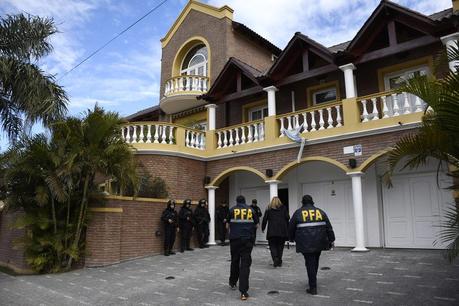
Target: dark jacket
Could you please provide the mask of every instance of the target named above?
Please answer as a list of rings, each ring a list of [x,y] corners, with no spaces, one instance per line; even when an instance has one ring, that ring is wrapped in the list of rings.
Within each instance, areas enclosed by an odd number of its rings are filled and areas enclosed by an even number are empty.
[[[230,231],[229,238],[230,240],[239,239],[253,239],[255,234],[256,227],[259,222],[258,216],[252,208],[244,203],[237,203],[237,205],[231,208],[229,213],[230,217]]]
[[[258,218],[261,219],[262,215],[262,213],[261,209],[257,204],[256,206],[252,204],[251,206],[252,210],[253,208]]]
[[[291,218],[289,225],[289,240],[296,243],[296,251],[299,253],[313,253],[329,249],[332,242],[335,242],[335,236],[330,221],[324,211],[310,204],[307,204],[298,209]]]
[[[265,229],[268,223],[267,238],[268,239],[275,237],[285,238],[283,239],[288,240],[288,233],[289,215],[286,206],[282,206],[278,208],[268,209],[266,210],[263,218],[262,227],[262,231],[266,230]]]
[[[177,213],[174,208],[169,207],[165,209],[162,214],[161,219],[164,223],[165,226],[171,226],[176,227],[178,224],[178,217]],[[172,220],[172,223],[169,223],[168,219]]]
[[[183,205],[180,210],[179,215],[179,227],[181,228],[188,227],[186,228],[191,228],[193,224],[193,213],[191,209],[191,208],[186,207],[186,205]]]
[[[216,212],[216,218],[217,222],[222,223],[228,222],[229,220],[229,207],[220,205],[217,209]]]
[[[199,225],[208,224],[210,221],[210,216],[206,207],[204,206],[199,205],[195,210],[194,213],[194,219],[195,225]]]

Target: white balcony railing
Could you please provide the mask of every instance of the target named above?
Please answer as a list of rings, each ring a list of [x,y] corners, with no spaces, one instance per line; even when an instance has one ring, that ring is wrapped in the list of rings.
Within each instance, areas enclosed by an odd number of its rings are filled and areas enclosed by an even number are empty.
[[[361,106],[361,121],[364,122],[373,121],[381,119],[388,118],[425,111],[426,104],[419,97],[405,92],[399,93],[388,92],[366,98],[358,98],[358,102]]]
[[[126,142],[130,144],[143,143],[153,143],[170,144],[174,144],[175,140],[174,132],[175,130],[175,126],[159,123],[146,123],[134,123],[127,125],[122,128],[122,137]]]
[[[187,129],[185,131],[185,146],[188,147],[197,149],[201,150],[205,150],[205,140],[206,142],[205,132],[203,131]]]
[[[332,105],[326,105],[322,108],[308,109],[301,111],[284,115],[278,116],[278,119],[280,123],[280,129],[279,134],[281,138],[285,136],[282,132],[284,129],[289,130],[298,129],[302,125],[300,132],[303,133],[312,132],[318,130],[324,130],[342,126],[343,124],[341,110],[341,104],[336,104]]]
[[[164,94],[166,97],[175,94],[199,93],[203,93],[207,92],[209,85],[209,81],[208,77],[203,76],[191,75],[184,75],[182,76],[174,77],[166,81],[165,85]]]
[[[248,143],[263,141],[265,136],[264,127],[264,121],[254,121],[242,125],[221,129],[216,131],[217,135],[217,149],[228,147],[236,146]]]

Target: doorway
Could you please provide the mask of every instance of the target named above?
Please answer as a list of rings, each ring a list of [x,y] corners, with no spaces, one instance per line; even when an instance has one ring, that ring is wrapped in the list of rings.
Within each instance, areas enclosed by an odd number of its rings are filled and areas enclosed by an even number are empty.
[[[289,210],[289,199],[288,188],[278,189],[278,196],[280,200],[287,209],[288,212]]]

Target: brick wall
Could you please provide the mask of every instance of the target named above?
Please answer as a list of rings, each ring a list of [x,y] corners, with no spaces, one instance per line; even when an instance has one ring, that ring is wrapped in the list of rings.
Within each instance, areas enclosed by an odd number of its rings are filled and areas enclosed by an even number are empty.
[[[22,248],[15,248],[14,241],[19,238],[23,237],[24,233],[24,230],[15,229],[11,227],[19,213],[12,213],[0,212],[0,265],[5,266],[17,272],[28,272],[32,271],[25,261],[25,260]]]
[[[123,212],[91,212],[92,216],[88,225],[86,240],[86,252],[85,265],[89,267],[106,265],[118,263],[125,260],[163,253],[163,240],[164,236],[163,226],[160,218],[163,211],[166,207],[165,201],[161,200],[156,201],[152,199],[144,200],[123,200],[111,199],[106,202],[105,208],[121,208]],[[180,243],[180,238],[178,233],[177,235],[174,247],[178,250]],[[196,237],[192,236],[192,245],[196,247]],[[160,236],[155,235],[156,231],[160,231]],[[180,207],[175,208],[178,212]]]

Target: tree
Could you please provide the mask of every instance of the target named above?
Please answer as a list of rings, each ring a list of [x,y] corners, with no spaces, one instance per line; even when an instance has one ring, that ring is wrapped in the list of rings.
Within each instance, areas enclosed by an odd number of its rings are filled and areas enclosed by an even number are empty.
[[[54,76],[45,73],[38,65],[38,61],[52,51],[52,46],[48,41],[49,37],[57,32],[52,19],[33,17],[29,15],[20,14],[18,15],[9,15],[0,18],[0,118],[1,126],[11,140],[15,141],[21,131],[35,123],[40,122],[47,126],[53,121],[62,117],[65,113],[68,99],[62,87],[57,84]]]
[[[53,123],[50,127],[50,138],[42,134],[34,136],[24,136],[8,151],[0,159],[2,178],[2,197],[9,209],[22,211],[24,216],[18,219],[17,226],[27,229],[24,241],[26,260],[37,272],[53,272],[71,268],[73,262],[79,259],[84,250],[84,232],[88,218],[88,206],[92,203],[99,203],[103,200],[95,182],[96,175],[115,178],[121,186],[137,186],[137,178],[132,150],[120,137],[122,120],[116,113],[107,112],[97,106],[92,110],[88,110],[82,119],[71,117]]]
[[[459,73],[457,68],[455,72],[450,72],[442,78],[437,78],[433,75],[413,78],[409,80],[400,90],[416,95],[426,102],[429,107],[422,119],[422,124],[417,133],[402,137],[388,154],[389,170],[386,177],[391,176],[398,164],[403,161],[402,169],[407,168],[416,168],[427,163],[428,158],[436,158],[441,163],[448,165],[449,173],[453,180],[453,184],[450,189],[459,190],[459,125],[458,121],[459,115]],[[447,243],[447,256],[451,262],[459,255],[459,199],[456,199],[456,204],[448,208],[445,215],[445,220],[441,226],[440,236],[438,242]],[[446,57],[450,60],[459,60],[459,49],[457,45],[449,50]]]

